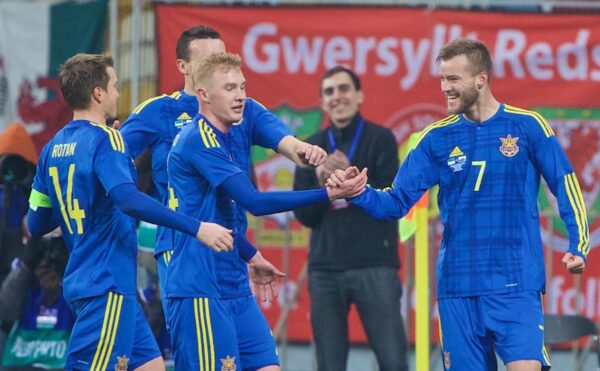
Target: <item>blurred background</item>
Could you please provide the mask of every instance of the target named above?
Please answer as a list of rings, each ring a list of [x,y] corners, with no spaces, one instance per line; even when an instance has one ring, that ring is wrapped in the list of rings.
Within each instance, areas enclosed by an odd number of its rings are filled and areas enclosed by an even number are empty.
[[[184,86],[175,64],[175,44],[183,29],[204,23],[219,31],[229,51],[242,55],[248,94],[279,115],[301,140],[328,124],[319,106],[319,81],[325,70],[339,64],[351,68],[361,77],[365,101],[360,111],[367,118],[391,129],[397,140],[399,156],[404,157],[409,135],[446,116],[444,99],[439,86],[435,56],[445,43],[460,36],[480,39],[488,45],[494,59],[493,92],[500,101],[539,112],[548,120],[576,170],[586,204],[590,228],[590,264],[584,276],[574,278],[563,270],[560,260],[568,244],[566,231],[556,211],[554,198],[545,187],[540,188],[539,201],[547,267],[546,313],[579,314],[600,322],[600,265],[596,264],[600,237],[600,1],[488,0],[288,1],[158,1],[136,0],[55,1],[1,0],[0,5],[0,134],[14,123],[25,129],[37,152],[72,115],[59,92],[57,75],[60,64],[77,52],[99,53],[110,52],[115,58],[120,87],[119,118],[122,122],[138,104],[155,95],[170,94]],[[306,287],[306,259],[310,233],[290,212],[262,218],[249,217],[249,236],[266,257],[288,273],[277,302],[261,304],[278,341],[283,370],[294,371],[314,370],[308,294]],[[434,263],[441,234],[434,193],[424,207],[427,222],[419,224],[412,218],[399,223],[404,241],[398,245],[402,268],[399,272],[404,288],[402,312],[411,345],[411,370],[440,369]],[[257,184],[262,191],[292,189],[294,165],[273,152],[257,148],[252,155]],[[552,347],[555,370],[594,370],[595,358],[586,356],[594,347],[590,341]],[[347,370],[378,370],[356,312],[350,315],[351,352]],[[0,137],[0,159],[19,151],[21,136]],[[6,209],[17,207],[4,196],[1,234],[21,226],[7,223]],[[1,238],[0,254],[7,267],[17,253],[7,252],[8,242]],[[416,339],[425,339],[427,360],[414,354]],[[141,289],[146,289],[148,278],[140,277]],[[4,195],[11,183],[0,182]],[[413,236],[417,227],[422,233],[420,239]],[[427,251],[418,258],[414,251]]]

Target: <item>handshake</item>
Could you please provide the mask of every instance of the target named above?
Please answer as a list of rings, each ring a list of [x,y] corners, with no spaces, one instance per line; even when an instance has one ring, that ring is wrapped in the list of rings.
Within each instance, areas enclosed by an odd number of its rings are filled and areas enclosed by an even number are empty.
[[[355,197],[362,193],[367,183],[367,167],[360,172],[356,166],[350,166],[349,160],[343,152],[337,150],[328,156],[323,163],[316,168],[316,174],[320,184],[326,186],[329,199],[332,200],[342,198],[348,198]]]
[[[328,196],[330,200],[342,198],[351,198],[360,195],[364,190],[367,183],[367,168],[365,168],[360,172],[356,166],[351,166],[343,170],[338,169],[333,172],[325,182]]]

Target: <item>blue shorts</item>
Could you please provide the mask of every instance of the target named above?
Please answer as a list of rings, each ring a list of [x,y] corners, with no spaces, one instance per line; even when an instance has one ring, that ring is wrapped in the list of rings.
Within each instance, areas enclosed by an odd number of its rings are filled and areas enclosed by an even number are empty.
[[[76,318],[67,350],[66,370],[95,370],[134,369],[160,356],[161,354],[141,308],[135,296],[125,296],[111,292],[106,295],[79,300],[70,304]]]
[[[550,370],[550,361],[544,345],[543,311],[540,292],[526,291],[514,293],[499,294],[462,298],[448,298],[439,300],[440,332],[444,370],[450,371],[471,370],[496,370],[497,366],[495,352],[496,351],[505,364],[521,360],[537,360],[541,362],[543,370]]]
[[[279,365],[279,361],[276,351],[275,343],[268,324],[253,295],[234,299],[192,298],[168,298],[168,304],[170,331],[173,345],[176,370],[190,370],[194,369],[215,370],[253,370],[272,365]]]
[[[173,250],[169,250],[161,253],[156,256],[157,260],[157,271],[159,282],[159,286],[161,298],[161,303],[163,311],[165,318],[168,318],[167,311],[167,294],[166,287],[168,267],[171,257],[173,253]],[[167,325],[168,328],[168,322]]]

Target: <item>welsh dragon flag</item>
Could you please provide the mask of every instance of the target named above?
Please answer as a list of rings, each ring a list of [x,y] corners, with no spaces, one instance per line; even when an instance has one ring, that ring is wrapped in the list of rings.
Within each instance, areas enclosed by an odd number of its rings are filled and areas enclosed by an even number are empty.
[[[0,133],[11,123],[16,122],[24,124],[39,150],[59,128],[71,119],[72,112],[61,97],[58,80],[58,69],[64,61],[78,52],[91,53],[103,53],[107,15],[108,0],[72,1],[58,3],[21,1],[0,1]]]

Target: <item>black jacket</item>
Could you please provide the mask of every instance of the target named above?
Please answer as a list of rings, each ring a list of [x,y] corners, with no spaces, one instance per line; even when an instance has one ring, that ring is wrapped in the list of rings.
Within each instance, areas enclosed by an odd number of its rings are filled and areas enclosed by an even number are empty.
[[[334,211],[330,203],[322,203],[301,208],[294,211],[297,218],[303,225],[312,228],[311,243],[309,254],[309,271],[340,271],[381,266],[400,267],[397,250],[398,240],[398,223],[377,221],[353,205]],[[368,166],[369,184],[376,188],[383,188],[391,185],[399,166],[397,146],[393,133],[388,129],[365,120],[365,125],[356,147],[356,151],[350,162],[361,170]],[[346,128],[340,129],[331,125],[337,148],[347,155],[358,127],[360,118],[358,114]],[[319,187],[315,169],[296,168],[294,183],[294,190],[314,189]],[[328,135],[328,128],[310,137],[307,142],[318,145],[330,152],[332,151]]]

